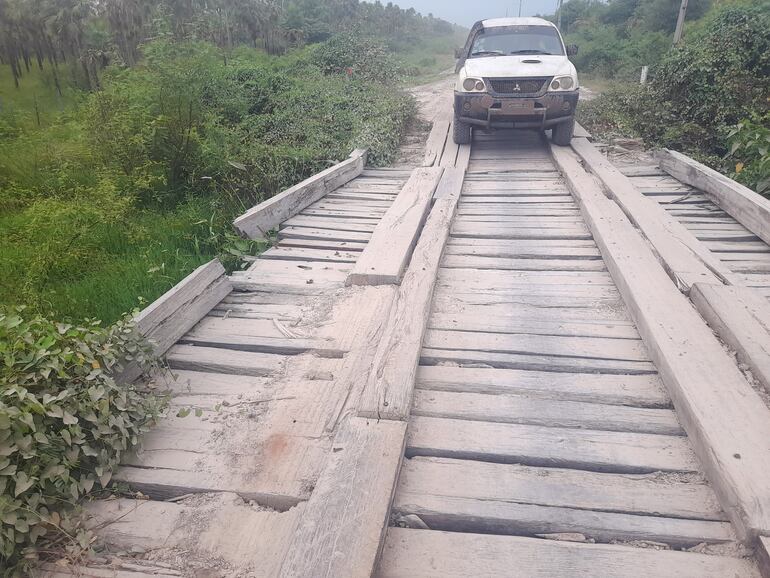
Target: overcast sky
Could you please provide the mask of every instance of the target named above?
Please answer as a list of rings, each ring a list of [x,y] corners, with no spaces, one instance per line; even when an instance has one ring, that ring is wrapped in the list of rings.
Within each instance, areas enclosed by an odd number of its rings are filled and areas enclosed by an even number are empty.
[[[506,9],[509,16],[517,16],[519,12],[519,0],[393,0],[394,4],[407,8],[412,7],[424,14],[432,13],[436,16],[466,26],[470,26],[475,22],[486,18],[506,16]],[[529,16],[537,14],[549,14],[555,11],[557,0],[521,0],[522,8],[521,16]],[[388,0],[380,0],[385,4]]]

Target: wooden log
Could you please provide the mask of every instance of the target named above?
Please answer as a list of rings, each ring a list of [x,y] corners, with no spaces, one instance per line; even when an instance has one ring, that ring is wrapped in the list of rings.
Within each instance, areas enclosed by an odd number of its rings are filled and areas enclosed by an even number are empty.
[[[754,562],[748,559],[600,544],[582,544],[522,537],[500,536],[389,528],[377,578],[418,578],[483,576],[489,578],[508,578],[513,575],[524,578],[547,578],[559,576],[617,578],[638,578],[642,576],[654,576],[658,578],[723,578],[727,577],[760,578]]]
[[[385,532],[393,494],[403,453],[406,426],[403,422],[373,421],[351,416],[341,427],[334,440],[333,447],[325,469],[318,480],[291,542],[278,576],[287,577],[328,578],[370,576],[375,569]]]
[[[408,270],[399,289],[389,324],[374,361],[374,369],[370,374],[359,407],[359,416],[381,419],[407,420],[409,413],[416,372],[420,357],[420,351],[429,316],[439,265],[462,189],[464,173],[461,169],[446,169],[438,187],[441,193],[430,213],[417,245]]]
[[[599,178],[610,197],[616,201],[630,220],[636,225],[655,249],[658,257],[664,267],[681,291],[687,293],[696,282],[733,284],[732,274],[687,227],[666,213],[665,209],[655,201],[642,195],[631,180],[623,174],[586,139],[577,138],[572,141],[572,147],[584,161],[587,168]]]
[[[347,285],[370,285],[399,284],[408,264],[427,214],[430,209],[430,203],[444,169],[440,168],[421,168],[415,170],[412,176],[375,229],[368,244],[347,279]]]
[[[330,192],[347,183],[361,174],[366,163],[366,151],[360,149],[353,152],[348,159],[315,175],[277,195],[259,204],[234,221],[235,228],[245,236],[254,239],[262,239],[267,237],[269,232],[277,228],[282,222],[298,213]]]
[[[729,347],[735,351],[740,361],[750,368],[752,374],[770,394],[770,304],[750,288],[727,287],[702,284],[696,284],[690,296],[695,306],[710,326]]]
[[[702,164],[678,152],[665,149],[656,152],[656,157],[663,169],[679,180],[705,192],[716,204],[764,241],[770,244],[770,201],[746,187]]]
[[[735,525],[742,539],[751,540],[770,531],[770,412],[684,295],[679,292],[661,267],[645,242],[616,204],[609,200],[566,148],[552,147],[552,154],[579,202],[582,211],[652,358],[658,368],[675,404],[679,417],[693,444],[724,508]]]

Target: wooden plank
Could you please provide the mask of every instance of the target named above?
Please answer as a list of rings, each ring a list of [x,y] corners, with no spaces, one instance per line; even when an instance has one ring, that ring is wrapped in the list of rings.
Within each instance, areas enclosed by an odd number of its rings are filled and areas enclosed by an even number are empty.
[[[735,541],[735,536],[728,522],[720,522],[635,515],[619,513],[588,511],[582,509],[524,504],[506,499],[500,500],[450,497],[419,493],[409,493],[399,492],[394,505],[394,512],[400,515],[417,515],[430,529],[460,532],[506,535],[520,535],[531,536],[568,533],[577,533],[599,542],[608,543],[639,540],[667,544],[674,547],[686,548],[702,544],[717,544]]]
[[[473,331],[428,329],[422,344],[427,348],[457,350],[548,355],[594,359],[615,360],[648,361],[649,359],[641,340],[608,338],[496,333]]]
[[[196,324],[216,305],[230,293],[231,285],[225,276],[225,270],[217,259],[199,267],[174,287],[138,314],[135,319],[138,330],[146,337],[155,343],[154,351],[155,355],[162,355],[180,337]]]
[[[587,578],[599,576],[603,578],[637,578],[641,575],[663,578],[759,578],[759,574],[752,560],[701,554],[636,548],[616,545],[570,543],[522,537],[500,536],[389,528],[382,561],[376,574],[377,578],[432,578],[439,576],[450,578],[464,578],[470,576],[482,576],[490,578],[509,578],[514,568],[516,578],[549,578],[560,576]]]
[[[461,169],[446,169],[438,186],[440,194],[431,211],[416,247],[413,258],[399,290],[386,334],[380,345],[359,406],[359,416],[381,419],[407,420],[423,338],[428,321],[440,261],[462,189],[464,173]]]
[[[617,202],[627,216],[655,248],[657,256],[676,285],[686,294],[695,283],[723,282],[733,284],[732,273],[682,224],[673,218],[655,201],[642,195],[629,178],[624,175],[586,139],[577,138],[572,141],[571,146],[583,160],[587,168],[600,179],[609,195]]]
[[[446,120],[436,120],[433,124],[426,145],[426,150],[422,166],[425,167],[432,167],[437,165],[443,151],[446,142],[449,137],[450,121]]]
[[[705,192],[719,206],[765,242],[770,244],[770,201],[746,187],[683,154],[670,150],[664,149],[656,152],[656,158],[663,169],[679,180]]]
[[[210,372],[228,374],[255,376],[270,376],[282,369],[285,361],[284,356],[271,354],[246,352],[223,349],[185,345],[176,345],[170,349],[166,357],[167,363],[173,369]]]
[[[445,268],[465,268],[520,271],[606,271],[605,266],[601,260],[570,259],[564,260],[556,259],[508,258],[492,257],[476,255],[454,255],[448,254],[442,264]]]
[[[706,473],[742,539],[750,539],[758,534],[770,532],[770,412],[687,299],[677,290],[644,241],[616,204],[609,200],[569,151],[552,146],[552,153],[576,196],[607,264],[672,397],[682,423],[697,451]]]
[[[413,416],[407,434],[406,457],[417,456],[445,457],[498,463],[521,464],[542,467],[559,467],[611,473],[649,473],[658,471],[681,472],[697,472],[699,468],[697,460],[686,438],[674,436],[508,424]]]
[[[394,489],[403,452],[406,423],[390,421],[373,421],[351,416],[341,427],[335,438],[327,466],[318,480],[290,544],[278,576],[310,578],[352,576],[370,576],[375,569],[385,531]]]
[[[715,495],[706,482],[697,475],[666,474],[658,472],[653,474],[610,474],[566,469],[529,467],[516,464],[499,464],[442,458],[416,457],[404,462],[397,492],[417,493],[454,498],[503,501],[526,504],[639,515],[651,515],[694,520],[726,521]]]
[[[357,176],[361,174],[366,163],[366,150],[355,150],[348,159],[315,175],[256,206],[234,221],[235,228],[245,236],[253,239],[266,238],[271,230],[275,229],[285,220],[295,215],[330,192],[345,184]]]
[[[533,310],[526,315],[518,315],[513,311],[506,315],[483,316],[474,310],[474,312],[433,312],[427,326],[432,329],[457,330],[494,333],[584,337],[597,337],[621,339],[639,339],[638,333],[632,323],[599,318],[597,314],[594,319],[569,319],[559,313],[548,315],[540,315]]]
[[[348,277],[346,281],[347,285],[378,285],[399,283],[411,256],[427,214],[430,209],[430,203],[444,169],[440,168],[420,168],[415,171],[375,230],[370,241]]]
[[[770,578],[770,538],[763,536],[759,536],[756,548],[756,556],[760,571],[763,578]]]
[[[412,413],[418,416],[543,426],[657,434],[664,435],[685,435],[673,411],[666,409],[634,408],[614,405],[568,401],[533,399],[523,395],[499,395],[429,391],[420,389],[415,392]]]
[[[750,288],[742,288],[697,284],[691,294],[691,298],[696,307],[709,325],[730,348],[736,352],[738,359],[750,369],[752,374],[770,394],[770,305]]]

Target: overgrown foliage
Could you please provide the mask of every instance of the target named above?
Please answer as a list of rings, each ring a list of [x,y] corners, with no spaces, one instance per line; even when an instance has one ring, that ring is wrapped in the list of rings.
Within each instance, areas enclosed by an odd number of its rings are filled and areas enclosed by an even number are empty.
[[[237,255],[257,248],[235,237],[230,225],[232,218],[260,201],[347,156],[355,148],[369,148],[371,164],[386,163],[393,157],[413,108],[412,100],[394,84],[401,67],[380,42],[349,35],[279,57],[243,47],[228,53],[209,43],[159,40],[144,47],[145,60],[133,68],[111,67],[102,73],[101,90],[73,99],[63,113],[47,116],[39,128],[20,105],[0,112],[9,136],[0,139],[0,232],[0,264],[6,273],[0,280],[0,299],[6,303],[25,303],[38,311],[58,315],[95,316],[110,322],[135,305],[139,296],[152,300],[197,266],[216,255],[225,255],[228,266],[236,267]]]
[[[53,322],[20,309],[0,310],[0,486],[0,566],[8,573],[37,557],[42,540],[46,549],[51,542],[72,550],[88,548],[91,536],[71,514],[78,500],[98,488],[106,488],[122,455],[139,444],[141,435],[163,411],[165,401],[161,396],[116,382],[113,376],[127,363],[136,363],[148,370],[153,363],[149,350],[127,318],[105,329],[97,321],[76,325]]]
[[[619,88],[608,92],[595,101],[581,105],[581,118],[593,130],[599,133],[631,134],[642,137],[648,144],[676,149],[690,153],[729,174],[733,174],[752,188],[767,190],[768,162],[767,121],[770,108],[770,3],[764,0],[758,4],[742,4],[728,5],[715,10],[693,29],[685,43],[668,52],[653,72],[650,85]]]

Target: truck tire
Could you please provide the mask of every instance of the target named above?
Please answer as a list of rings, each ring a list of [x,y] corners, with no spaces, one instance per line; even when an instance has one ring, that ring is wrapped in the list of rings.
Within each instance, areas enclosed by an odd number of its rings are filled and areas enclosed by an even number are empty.
[[[556,144],[562,146],[569,146],[573,137],[575,122],[575,118],[573,115],[568,121],[557,124],[552,130],[552,141]]]
[[[454,128],[453,135],[454,142],[459,145],[471,144],[472,138],[472,128],[470,124],[462,121],[455,114],[453,125]]]

